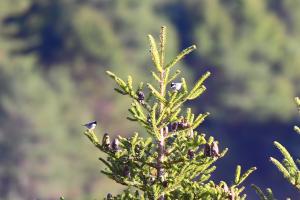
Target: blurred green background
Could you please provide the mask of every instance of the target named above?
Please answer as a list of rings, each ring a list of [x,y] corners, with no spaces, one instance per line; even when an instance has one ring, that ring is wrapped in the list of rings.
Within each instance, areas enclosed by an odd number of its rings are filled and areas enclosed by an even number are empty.
[[[268,160],[268,156],[280,156],[271,143],[277,139],[290,150],[293,155],[299,155],[300,138],[292,130],[293,125],[299,121],[292,97],[300,94],[300,0],[294,0],[158,0],[1,0],[0,6],[0,199],[7,200],[31,199],[54,200],[63,195],[68,199],[78,200],[104,197],[107,192],[117,193],[122,188],[100,174],[100,162],[96,159],[101,155],[82,134],[84,128],[80,125],[95,118],[101,124],[97,131],[100,136],[105,130],[113,135],[127,135],[138,129],[135,124],[126,121],[128,101],[113,92],[114,83],[105,76],[105,70],[110,70],[125,77],[128,73],[135,76],[134,82],[150,79],[148,72],[151,66],[146,35],[151,34],[158,36],[161,24],[168,27],[168,43],[167,60],[184,48],[194,43],[199,48],[186,58],[180,67],[184,68],[186,78],[191,83],[206,70],[213,71],[213,76],[206,83],[208,90],[199,100],[188,104],[198,112],[208,111],[213,114],[203,125],[202,130],[220,140],[221,148],[229,147],[229,152],[226,157],[217,163],[218,167],[213,179],[230,181],[233,177],[235,166],[240,163],[243,167],[258,166],[258,171],[248,180],[247,184],[254,183],[262,187],[272,187],[276,196],[280,199],[286,197],[299,198],[299,196],[283,178]],[[253,190],[247,189],[248,199],[256,199]]]

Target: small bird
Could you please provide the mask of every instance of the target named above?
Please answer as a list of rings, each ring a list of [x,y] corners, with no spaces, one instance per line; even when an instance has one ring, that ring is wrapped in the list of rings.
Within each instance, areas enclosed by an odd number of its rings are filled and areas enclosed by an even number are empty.
[[[91,130],[95,129],[95,128],[97,125],[97,121],[94,121],[87,123],[82,126],[84,126],[88,129]]]
[[[214,157],[220,157],[219,149],[218,144],[217,140],[216,142],[215,140],[211,145],[211,156]]]
[[[170,86],[171,86],[171,88],[175,91],[179,91],[181,89],[182,85],[182,83],[178,82],[172,82]]]
[[[110,147],[110,138],[108,134],[109,133],[105,133],[102,140],[102,146],[107,149],[111,148]]]
[[[115,153],[116,152],[120,150],[119,147],[119,142],[118,138],[115,138],[112,142],[111,147],[112,145],[112,149]]]

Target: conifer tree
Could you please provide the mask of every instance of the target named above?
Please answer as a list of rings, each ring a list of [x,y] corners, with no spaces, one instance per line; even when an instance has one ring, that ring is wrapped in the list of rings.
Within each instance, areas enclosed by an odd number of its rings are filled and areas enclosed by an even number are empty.
[[[237,166],[234,180],[231,184],[224,181],[216,183],[209,177],[217,168],[213,164],[225,155],[227,149],[219,151],[219,142],[212,137],[195,130],[210,113],[205,113],[197,115],[192,112],[191,108],[183,109],[183,104],[200,96],[207,89],[202,83],[212,74],[208,71],[197,81],[193,87],[188,87],[184,78],[179,78],[181,70],[174,70],[176,63],[197,48],[194,44],[184,50],[170,62],[165,63],[166,27],[161,27],[160,41],[158,46],[153,37],[149,34],[150,52],[154,67],[151,73],[156,83],[141,83],[136,86],[131,76],[124,80],[110,71],[106,72],[116,83],[115,91],[132,99],[128,120],[135,122],[143,127],[149,137],[143,138],[138,132],[127,138],[120,136],[111,139],[108,133],[103,134],[103,138],[100,142],[94,131],[95,126],[88,126],[84,133],[98,149],[107,155],[98,159],[104,163],[105,168],[100,171],[118,183],[128,187],[124,192],[116,196],[108,193],[106,199],[205,199],[228,199],[232,200],[245,199],[247,195],[243,194],[244,186],[241,185],[244,181],[256,168],[254,167],[241,174],[241,166]]]
[[[300,169],[299,171],[300,163],[300,159],[297,159],[296,162],[287,149],[281,144],[277,141],[274,141],[274,144],[276,147],[281,153],[283,157],[282,162],[275,158],[271,157],[270,156],[270,161],[274,164],[283,175],[285,179],[287,179],[288,182],[294,186],[294,188],[300,192]],[[254,189],[255,189],[261,200],[271,200],[275,199],[272,193],[272,190],[268,188],[265,193],[258,187],[256,185],[252,185]],[[300,112],[300,98],[296,96],[295,101],[298,107],[298,111]],[[300,134],[300,129],[298,126],[294,126],[294,129],[296,133]]]

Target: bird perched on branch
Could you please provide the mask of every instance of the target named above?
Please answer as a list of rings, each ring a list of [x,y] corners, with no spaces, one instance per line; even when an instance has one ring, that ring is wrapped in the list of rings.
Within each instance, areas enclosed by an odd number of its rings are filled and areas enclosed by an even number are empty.
[[[179,91],[181,89],[182,85],[182,83],[178,82],[172,82],[170,86],[171,86],[171,88],[175,91]]]
[[[105,149],[109,150],[110,148],[110,138],[108,134],[109,133],[105,133],[102,140],[102,145]]]
[[[113,151],[116,152],[120,150],[119,147],[119,142],[118,138],[115,138],[112,142],[111,146]]]
[[[215,140],[211,145],[211,156],[214,157],[220,157],[219,149],[218,144],[217,140],[216,142]]]
[[[82,126],[84,126],[90,130],[96,129],[95,128],[97,125],[97,121],[93,121],[88,123],[87,123]]]

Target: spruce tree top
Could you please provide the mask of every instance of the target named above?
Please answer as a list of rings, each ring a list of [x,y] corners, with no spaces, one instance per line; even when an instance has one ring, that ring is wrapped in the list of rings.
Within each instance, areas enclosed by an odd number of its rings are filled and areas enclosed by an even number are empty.
[[[99,158],[107,168],[100,171],[118,183],[128,187],[122,194],[114,196],[108,192],[106,199],[213,199],[245,199],[246,195],[242,193],[243,189],[240,185],[255,168],[250,169],[241,176],[241,166],[236,168],[235,180],[231,183],[221,182],[217,184],[210,180],[211,173],[217,168],[212,163],[224,156],[227,150],[219,151],[218,141],[211,137],[207,138],[205,134],[197,132],[196,129],[210,113],[195,115],[190,108],[183,110],[183,105],[186,101],[197,99],[206,89],[203,83],[212,74],[208,71],[197,81],[193,87],[188,87],[184,78],[179,79],[180,70],[171,70],[185,56],[197,48],[193,45],[184,50],[170,62],[165,62],[166,28],[161,27],[160,40],[158,47],[153,37],[149,34],[150,52],[154,67],[151,73],[158,86],[147,83],[140,83],[136,87],[133,83],[133,78],[128,75],[127,82],[108,70],[107,73],[117,84],[115,91],[132,99],[128,120],[136,122],[144,128],[149,137],[143,139],[137,132],[130,138],[119,136],[111,141],[109,134],[104,133],[101,143],[94,132],[94,127],[86,129],[85,134],[98,149],[107,154],[106,158]]]

